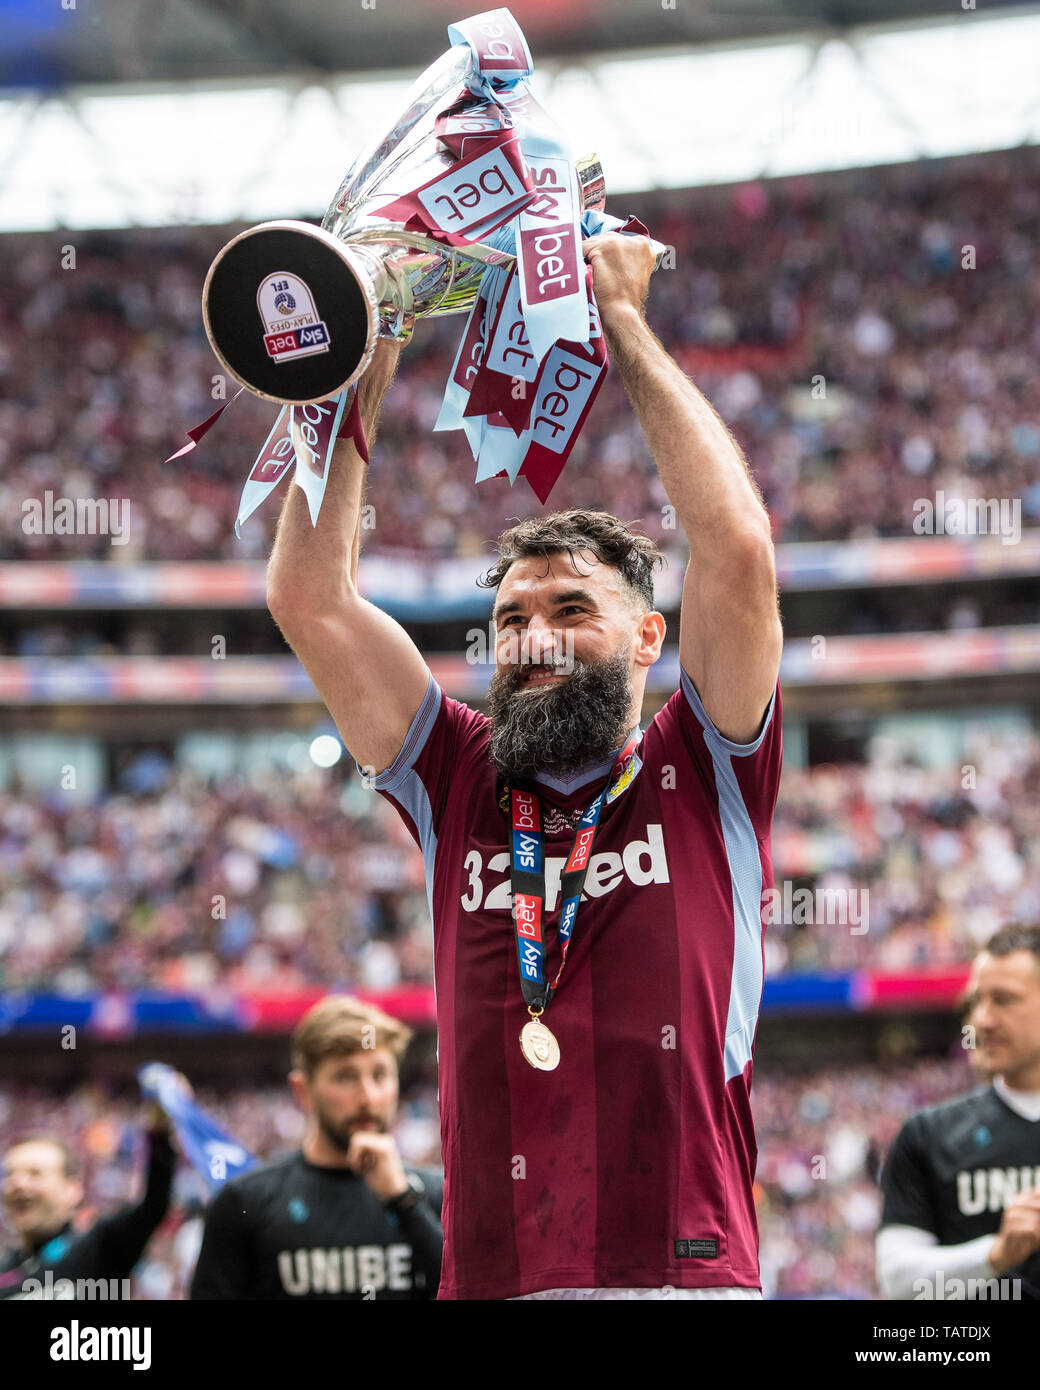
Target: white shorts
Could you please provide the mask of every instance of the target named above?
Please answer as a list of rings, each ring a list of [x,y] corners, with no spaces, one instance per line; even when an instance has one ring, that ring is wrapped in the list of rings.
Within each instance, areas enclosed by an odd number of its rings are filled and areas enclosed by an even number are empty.
[[[696,1288],[646,1287],[642,1288],[607,1288],[555,1289],[522,1295],[506,1301],[549,1300],[650,1299],[654,1300],[699,1299],[762,1299],[761,1289],[744,1287],[716,1287]]]

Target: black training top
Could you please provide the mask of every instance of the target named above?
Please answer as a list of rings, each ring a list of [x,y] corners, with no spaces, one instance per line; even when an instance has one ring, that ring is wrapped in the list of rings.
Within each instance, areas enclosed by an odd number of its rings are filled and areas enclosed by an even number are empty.
[[[127,1279],[168,1209],[177,1156],[165,1131],[157,1130],[149,1132],[149,1159],[145,1194],[139,1203],[127,1206],[112,1215],[98,1219],[87,1231],[76,1231],[69,1222],[58,1231],[44,1235],[27,1256],[24,1248],[12,1246],[0,1252],[0,1298],[73,1297],[73,1293],[64,1294],[57,1281],[67,1279],[122,1281]],[[92,1295],[88,1288],[84,1296],[120,1297],[120,1291],[109,1286],[102,1294]]]
[[[444,1177],[438,1172],[406,1168],[407,1175],[418,1177],[424,1188],[424,1198],[398,1216],[390,1214],[362,1178],[349,1170],[314,1165],[299,1152],[228,1182],[215,1196],[207,1212],[203,1241],[191,1289],[191,1299],[435,1299],[440,1275],[442,1232],[440,1217]]]
[[[957,1245],[998,1231],[1005,1205],[1017,1195],[1040,1187],[1040,1120],[1031,1121],[1010,1108],[990,1084],[957,1098],[922,1110],[906,1121],[891,1147],[882,1175],[884,1198],[881,1226],[906,1225],[934,1233],[940,1245]],[[1022,1279],[1021,1298],[1040,1298],[1040,1250],[1021,1265],[1009,1271],[1007,1277]]]

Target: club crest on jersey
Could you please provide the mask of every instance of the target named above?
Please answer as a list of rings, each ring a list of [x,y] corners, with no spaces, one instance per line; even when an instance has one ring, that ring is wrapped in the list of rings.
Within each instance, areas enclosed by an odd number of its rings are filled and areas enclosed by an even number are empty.
[[[634,751],[617,779],[608,792],[606,800],[607,805],[622,794],[632,781],[643,764],[637,752]]]
[[[287,361],[329,350],[330,340],[326,324],[318,315],[313,294],[305,281],[290,272],[280,271],[262,281],[257,292],[257,307],[265,329],[264,344],[267,355],[276,362]]]

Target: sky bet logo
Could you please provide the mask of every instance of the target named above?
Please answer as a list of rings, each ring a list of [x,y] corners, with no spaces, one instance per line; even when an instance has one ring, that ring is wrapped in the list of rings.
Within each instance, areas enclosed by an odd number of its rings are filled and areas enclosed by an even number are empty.
[[[537,874],[541,867],[541,855],[538,837],[522,830],[514,829],[513,835],[514,851],[514,860],[520,869]]]
[[[282,362],[329,350],[330,340],[326,324],[319,318],[313,294],[306,282],[291,272],[279,271],[262,282],[257,293],[257,307],[266,331],[263,339],[266,352],[275,362]]]
[[[537,874],[541,869],[541,848],[538,833],[540,829],[540,817],[538,805],[530,792],[515,788],[512,793],[513,837],[514,859],[519,869]]]
[[[587,856],[596,832],[596,826],[587,826],[577,838],[564,870],[565,874],[578,871],[586,867]]]
[[[542,944],[540,901],[533,896],[517,893],[516,898],[516,921],[517,925],[519,961],[522,974],[527,978],[537,981],[541,978]]]

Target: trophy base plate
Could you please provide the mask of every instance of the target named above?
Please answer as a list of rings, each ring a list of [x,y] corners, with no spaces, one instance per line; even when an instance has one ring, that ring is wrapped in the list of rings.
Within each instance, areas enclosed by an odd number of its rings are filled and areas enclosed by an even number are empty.
[[[218,254],[208,273],[203,292],[203,315],[207,335],[219,361],[252,394],[283,404],[302,404],[326,400],[354,382],[369,363],[378,328],[377,306],[363,284],[344,243],[319,228],[303,222],[283,221],[262,224],[237,236]]]

